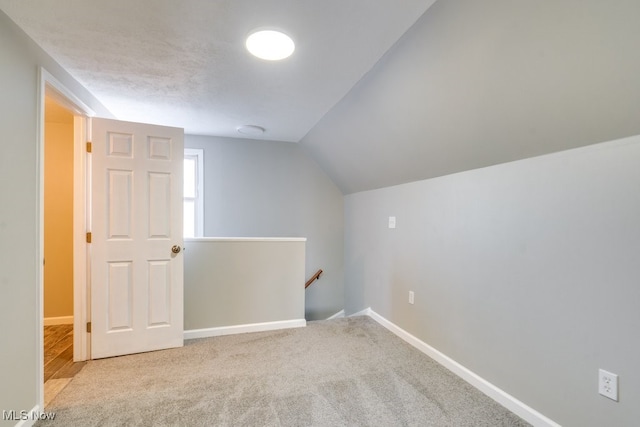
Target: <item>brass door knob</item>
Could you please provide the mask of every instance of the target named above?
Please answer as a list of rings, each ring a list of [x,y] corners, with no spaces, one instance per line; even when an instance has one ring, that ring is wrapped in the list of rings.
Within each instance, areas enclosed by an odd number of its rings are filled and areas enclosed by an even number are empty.
[[[176,254],[180,253],[181,249],[181,247],[177,245],[174,245],[171,250],[172,252],[172,253]]]

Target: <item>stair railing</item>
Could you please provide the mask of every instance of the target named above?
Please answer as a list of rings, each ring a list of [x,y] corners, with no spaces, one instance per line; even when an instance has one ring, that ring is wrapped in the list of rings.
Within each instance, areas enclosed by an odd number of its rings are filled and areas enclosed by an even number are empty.
[[[319,269],[305,284],[305,289],[309,287],[315,280],[319,280],[320,276],[323,272],[322,269]]]

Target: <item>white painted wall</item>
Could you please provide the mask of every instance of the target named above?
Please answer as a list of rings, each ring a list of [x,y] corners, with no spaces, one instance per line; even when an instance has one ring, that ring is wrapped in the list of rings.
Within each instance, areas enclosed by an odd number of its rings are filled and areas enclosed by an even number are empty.
[[[205,237],[307,237],[305,277],[309,278],[320,268],[324,272],[320,279],[306,290],[306,320],[324,319],[343,309],[344,299],[343,276],[343,195],[336,186],[298,144],[292,143],[185,135],[185,148],[202,148],[204,152],[204,185]]]
[[[347,315],[370,306],[373,310],[563,426],[635,425],[640,418],[640,342],[637,337],[640,326],[640,137],[634,137],[461,173],[345,196],[345,270]],[[597,394],[598,367],[620,375],[620,400],[618,404]],[[397,229],[387,229],[389,215],[397,217]],[[415,305],[408,304],[408,291],[415,291]]]
[[[304,319],[305,296],[304,291],[305,240],[301,238],[295,239],[260,239],[197,238],[185,240],[184,259],[185,263],[184,292],[184,331],[271,322],[283,322]]]
[[[0,242],[5,249],[0,261],[0,357],[0,410],[30,410],[38,404],[38,370],[37,349],[42,343],[38,341],[37,318],[42,315],[37,308],[38,294],[37,273],[41,260],[37,259],[38,237],[37,219],[38,205],[38,153],[37,149],[38,109],[38,66],[43,66],[94,110],[104,116],[110,115],[88,92],[26,36],[4,13],[0,12],[0,110],[0,175]],[[15,424],[0,420],[0,426]]]

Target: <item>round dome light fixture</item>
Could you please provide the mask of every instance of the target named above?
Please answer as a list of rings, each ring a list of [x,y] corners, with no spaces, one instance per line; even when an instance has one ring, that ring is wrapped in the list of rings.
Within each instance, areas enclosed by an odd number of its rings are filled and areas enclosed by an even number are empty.
[[[237,132],[238,132],[245,135],[256,136],[262,135],[265,131],[265,128],[255,125],[244,125],[237,127]]]
[[[273,30],[259,30],[253,32],[247,37],[245,45],[248,51],[255,56],[262,59],[272,61],[281,60],[290,56],[295,51],[295,45],[292,39],[287,35],[279,31]]]

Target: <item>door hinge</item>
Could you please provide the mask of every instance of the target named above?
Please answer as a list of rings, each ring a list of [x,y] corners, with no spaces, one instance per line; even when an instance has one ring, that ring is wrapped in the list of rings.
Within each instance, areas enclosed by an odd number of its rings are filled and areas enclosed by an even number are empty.
[[[91,153],[92,151],[92,144],[91,142],[87,142],[86,145],[86,149],[87,153]]]
[[[91,322],[87,322],[86,325],[86,331],[87,333],[91,333],[92,328],[92,324]]]
[[[86,235],[86,241],[87,243],[91,243],[92,241],[92,234],[91,232],[87,232]]]

